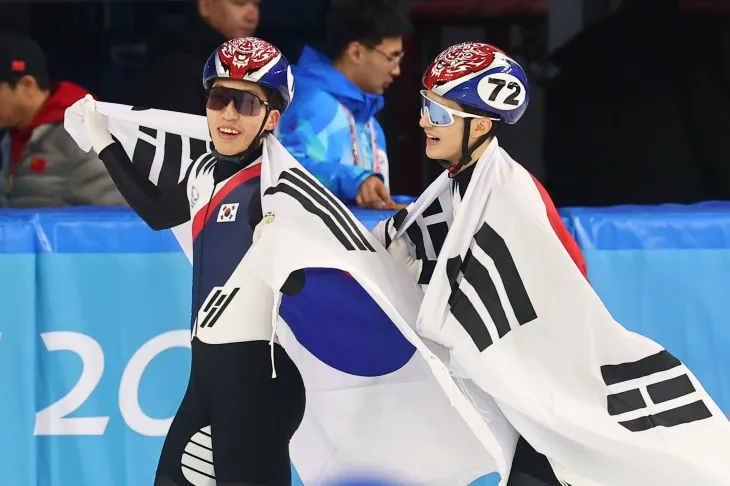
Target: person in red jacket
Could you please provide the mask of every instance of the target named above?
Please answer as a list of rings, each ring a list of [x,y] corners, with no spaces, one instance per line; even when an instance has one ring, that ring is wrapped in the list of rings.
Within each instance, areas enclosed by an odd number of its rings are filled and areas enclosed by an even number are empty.
[[[88,93],[86,89],[69,82],[51,83],[47,71],[45,55],[34,41],[24,36],[15,34],[0,34],[0,129],[8,129],[10,137],[9,162],[3,165],[0,181],[0,206],[23,208],[86,205],[121,205],[126,204],[96,154],[82,152],[64,128],[63,123],[65,110]]]

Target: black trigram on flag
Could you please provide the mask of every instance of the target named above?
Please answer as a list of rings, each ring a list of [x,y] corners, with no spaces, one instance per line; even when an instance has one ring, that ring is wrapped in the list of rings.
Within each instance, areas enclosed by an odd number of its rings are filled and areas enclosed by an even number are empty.
[[[641,432],[657,427],[671,427],[713,417],[711,413],[696,390],[688,375],[684,373],[665,379],[659,378],[647,385],[645,377],[677,368],[683,367],[682,362],[665,350],[658,353],[634,362],[602,366],[601,372],[605,385],[610,386],[625,383],[644,378],[639,386],[619,393],[609,394],[607,398],[608,413],[619,420],[619,424],[632,432]],[[640,411],[638,417],[636,411]]]
[[[447,273],[452,291],[449,300],[452,315],[468,333],[480,352],[492,345],[495,341],[502,338],[512,330],[504,304],[499,294],[495,281],[489,271],[474,255],[470,248],[463,260],[459,257],[451,258],[447,263]],[[504,240],[486,221],[474,236],[474,246],[480,248],[492,261],[501,281],[508,301],[518,325],[524,325],[538,318],[513,258]],[[474,290],[476,296],[490,316],[483,315],[475,304],[466,294],[462,288],[463,282],[468,282]],[[488,319],[492,320],[498,336],[493,336],[485,323]],[[457,278],[462,274],[461,281]]]
[[[447,203],[448,194],[441,194],[422,214],[419,222],[413,224],[406,230],[406,234],[415,247],[416,258],[422,262],[422,269],[418,284],[429,284],[436,266],[437,260],[449,231],[449,216],[444,208]],[[386,225],[385,244],[386,249],[390,246],[392,237],[391,233],[394,234],[400,229],[408,215],[407,209],[402,209],[385,224],[392,225],[392,230]],[[447,206],[449,212],[452,210]]]
[[[223,288],[216,288],[209,298],[204,304],[201,314],[202,321],[200,325],[201,329],[206,327],[210,328],[214,326],[217,321],[224,312],[241,288],[232,288],[227,294]]]
[[[160,190],[164,191],[176,186],[183,177],[190,163],[209,151],[207,141],[195,139],[157,130],[139,125],[137,135],[137,140],[130,158],[133,164],[154,183]],[[143,111],[147,108],[135,107],[132,111]]]
[[[318,217],[347,251],[362,251],[375,252],[375,250],[342,203],[326,190],[309,174],[297,168],[281,172],[276,186],[267,188],[264,195],[271,195],[281,193],[285,194],[296,200],[304,210]]]

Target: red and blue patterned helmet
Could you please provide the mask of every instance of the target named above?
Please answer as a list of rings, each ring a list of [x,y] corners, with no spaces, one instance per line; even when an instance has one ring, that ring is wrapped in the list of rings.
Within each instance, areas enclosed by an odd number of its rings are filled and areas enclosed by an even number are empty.
[[[425,88],[441,96],[458,103],[499,115],[508,124],[515,124],[524,113],[529,103],[529,88],[525,72],[519,64],[497,48],[486,43],[467,42],[448,47],[431,64],[424,74],[422,82]]]
[[[245,37],[232,39],[224,43],[213,52],[206,63],[203,72],[203,82],[205,89],[209,89],[216,78],[225,78],[253,82],[269,89],[280,93],[284,100],[283,113],[291,102],[294,92],[294,79],[290,64],[277,47],[265,41],[255,37]]]

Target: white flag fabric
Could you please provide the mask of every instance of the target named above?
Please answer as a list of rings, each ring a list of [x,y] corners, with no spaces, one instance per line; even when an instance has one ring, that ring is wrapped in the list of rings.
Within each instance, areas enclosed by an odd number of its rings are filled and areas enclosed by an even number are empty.
[[[477,164],[464,197],[451,206],[450,181],[445,173],[415,202],[392,218],[380,231],[391,230],[387,238],[407,237],[419,256],[425,255],[434,269],[417,319],[416,332],[450,350],[450,365],[464,374],[493,398],[508,420],[538,451],[548,456],[559,479],[573,486],[725,486],[730,484],[730,423],[689,369],[656,342],[627,330],[614,320],[551,228],[543,198],[531,175],[518,164],[493,140]],[[444,242],[432,242],[432,224],[448,224],[449,230]],[[442,246],[437,259],[434,247]]]
[[[109,128],[112,135],[122,146],[132,162],[152,182],[162,190],[173,187],[182,181],[190,164],[209,151],[210,137],[205,117],[161,110],[143,109],[125,105],[97,102],[97,110],[109,118]],[[83,126],[83,98],[65,110],[64,127],[81,149],[88,152],[92,146]],[[172,230],[188,259],[192,260],[192,222],[186,222]]]
[[[439,356],[449,356],[444,347],[422,341],[408,324],[415,324],[422,293],[405,271],[398,266],[378,242],[339,201],[303,169],[271,135],[265,139],[261,176],[262,207],[266,224],[259,239],[245,256],[239,269],[258,273],[273,289],[279,289],[292,270],[305,269],[305,287],[297,296],[280,298],[277,338],[301,371],[306,386],[307,402],[304,420],[291,443],[292,460],[305,486],[324,484],[353,473],[380,473],[403,485],[442,486],[464,486],[484,475],[493,479],[479,484],[505,485],[517,437],[491,398],[472,384],[454,380]],[[98,111],[110,118],[110,132],[122,145],[134,164],[162,188],[182,180],[188,164],[207,151],[208,131],[204,117],[97,102]],[[83,149],[91,148],[83,127],[81,102],[66,110],[65,128]],[[186,254],[191,258],[191,229],[189,222],[173,229]]]

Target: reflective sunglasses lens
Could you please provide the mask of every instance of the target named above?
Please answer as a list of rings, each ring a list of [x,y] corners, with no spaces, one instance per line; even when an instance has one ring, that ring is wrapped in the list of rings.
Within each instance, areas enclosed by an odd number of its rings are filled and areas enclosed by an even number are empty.
[[[250,92],[231,88],[218,87],[211,89],[207,100],[206,107],[212,110],[219,111],[224,110],[232,101],[237,112],[243,116],[256,116],[261,112],[262,103],[260,99],[254,94]]]
[[[425,100],[425,106],[428,110],[429,115],[429,119],[432,125],[437,126],[447,126],[453,123],[453,118],[451,114],[442,107],[436,103],[429,100]]]
[[[211,110],[220,111],[226,108],[226,106],[230,103],[231,99],[223,92],[218,88],[213,88],[210,92],[206,103],[206,107]]]
[[[255,94],[245,91],[238,91],[239,95],[238,103],[236,106],[239,113],[244,116],[257,116],[261,112],[262,104],[261,100]]]

